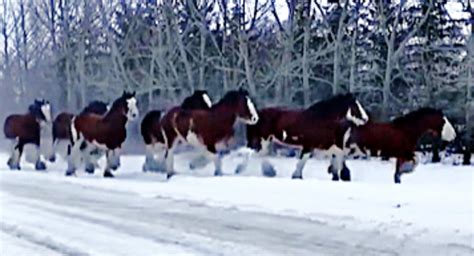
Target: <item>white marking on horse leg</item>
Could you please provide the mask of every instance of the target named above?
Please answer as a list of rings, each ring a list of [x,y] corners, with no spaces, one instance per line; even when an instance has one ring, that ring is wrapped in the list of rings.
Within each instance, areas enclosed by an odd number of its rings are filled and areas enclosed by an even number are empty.
[[[447,118],[445,116],[444,118],[444,123],[441,134],[442,139],[449,142],[449,141],[453,141],[456,137],[456,132],[454,128]]]
[[[261,149],[259,153],[260,156],[265,156],[269,155],[270,151],[271,141],[270,139],[268,140],[261,138]]]
[[[20,152],[18,148],[17,149],[18,141],[19,140],[13,140],[11,143],[11,152],[10,157],[8,161],[8,164],[11,166],[15,166],[15,167],[19,165],[20,157]]]
[[[186,141],[191,145],[197,147],[202,147],[202,143],[200,141],[196,133],[192,132],[193,131],[188,131],[188,134],[186,136]]]
[[[283,143],[285,141],[288,136],[286,131],[284,129],[282,133],[282,137]]]
[[[66,174],[67,175],[72,175],[74,174],[77,167],[81,162],[82,155],[81,152],[81,148],[80,150],[81,145],[84,141],[83,139],[79,139],[74,143],[75,144],[71,146],[70,153],[68,156],[68,168]]]
[[[339,178],[339,173],[342,169],[343,167],[344,155],[344,151],[335,145],[332,145],[327,151],[327,153],[331,155],[331,161],[330,165],[332,166],[331,170],[333,175],[333,180],[338,180]]]
[[[256,108],[252,100],[247,95],[247,106],[249,111],[251,115],[251,119],[246,122],[251,125],[256,124],[258,122],[259,118]]]
[[[53,139],[52,128],[53,126],[51,122],[47,123],[43,122],[40,126],[40,154],[42,155],[49,160],[51,160],[55,158],[54,142]]]
[[[204,93],[202,96],[204,101],[209,108],[213,107],[212,106],[212,102],[209,96],[207,95],[209,94]]]
[[[301,179],[303,178],[302,173],[307,161],[310,157],[311,153],[304,153],[302,157],[298,162],[296,166],[296,168],[292,175],[293,180],[294,179],[297,178]]]

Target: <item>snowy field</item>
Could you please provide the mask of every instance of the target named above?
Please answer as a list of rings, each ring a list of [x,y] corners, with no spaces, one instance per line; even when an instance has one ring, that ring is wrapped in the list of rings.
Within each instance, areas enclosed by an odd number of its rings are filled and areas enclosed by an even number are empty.
[[[193,154],[183,153],[175,156],[177,175],[168,181],[160,173],[141,173],[144,156],[122,156],[122,166],[116,173],[116,179],[103,179],[100,171],[91,176],[79,171],[77,177],[64,177],[65,163],[61,160],[48,166],[48,172],[35,172],[32,164],[22,162],[25,171],[10,171],[6,166],[7,154],[0,152],[0,255],[242,255],[272,255],[276,254],[311,255],[474,255],[474,166],[452,166],[437,164],[420,165],[414,173],[403,176],[401,185],[393,184],[393,162],[350,160],[347,164],[352,171],[353,183],[331,182],[327,170],[327,161],[311,159],[305,168],[303,181],[289,179],[296,163],[296,159],[279,157],[268,158],[277,170],[277,178],[262,177],[260,167],[262,159],[252,155],[246,169],[239,175],[233,175],[235,168],[246,157],[239,153],[225,157],[223,163],[224,177],[212,177],[213,169],[212,163],[199,170],[189,170],[188,165]]]

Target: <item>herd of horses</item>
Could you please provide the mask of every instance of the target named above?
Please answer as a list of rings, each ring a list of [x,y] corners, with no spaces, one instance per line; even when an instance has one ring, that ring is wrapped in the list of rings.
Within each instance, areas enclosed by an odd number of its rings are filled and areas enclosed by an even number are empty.
[[[388,122],[376,122],[370,119],[368,114],[362,105],[353,94],[342,94],[317,102],[305,109],[293,109],[282,107],[257,108],[247,90],[240,89],[227,92],[217,103],[213,104],[206,91],[196,91],[182,102],[165,113],[158,110],[148,112],[142,120],[140,130],[146,149],[146,155],[143,171],[154,171],[158,166],[163,166],[168,178],[174,175],[174,156],[177,145],[185,143],[199,149],[203,156],[214,163],[214,176],[222,175],[222,151],[234,144],[234,127],[237,122],[245,123],[247,147],[254,149],[261,156],[269,155],[271,144],[276,143],[300,149],[299,158],[292,175],[293,179],[302,179],[305,164],[315,150],[327,153],[331,161],[327,171],[332,175],[332,180],[351,181],[350,172],[345,163],[346,157],[350,155],[373,155],[396,158],[394,178],[395,183],[400,183],[402,174],[412,172],[417,164],[415,150],[418,139],[427,133],[447,141],[453,141],[456,137],[456,131],[442,111],[431,108],[422,108]],[[42,142],[41,130],[52,125],[52,144],[57,144],[60,140],[68,142],[67,165],[66,176],[75,175],[76,170],[82,165],[87,173],[94,173],[98,158],[105,154],[106,158],[106,166],[103,173],[104,177],[114,177],[112,172],[120,167],[120,150],[127,136],[126,123],[139,118],[139,113],[135,93],[125,92],[109,106],[105,103],[98,101],[91,102],[83,111],[77,114],[63,112],[52,121],[50,102],[39,98],[30,105],[27,114],[8,116],[5,121],[4,132],[6,137],[14,142],[8,164],[11,169],[20,169],[20,160],[25,144],[34,144],[38,152]],[[37,154],[35,168],[42,171],[46,168],[45,160],[55,161],[55,153],[53,149],[47,155]],[[159,152],[163,155],[162,165],[159,164],[156,157]]]

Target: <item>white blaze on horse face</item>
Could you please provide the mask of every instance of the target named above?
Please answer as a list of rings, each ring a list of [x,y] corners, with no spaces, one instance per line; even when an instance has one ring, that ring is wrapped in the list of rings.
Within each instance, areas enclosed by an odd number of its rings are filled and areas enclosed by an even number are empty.
[[[252,100],[247,95],[247,106],[249,111],[251,115],[251,116],[250,120],[248,120],[245,122],[251,125],[252,125],[257,123],[259,119],[257,111],[255,106]]]
[[[41,106],[41,110],[45,118],[46,123],[47,122],[51,122],[51,109],[50,104],[45,104]]]
[[[202,96],[204,101],[209,108],[213,107],[212,106],[212,102],[209,96],[207,95],[209,94],[204,93]]]
[[[356,100],[356,104],[358,107],[359,111],[361,114],[362,119],[366,122],[369,121],[369,117],[367,113],[358,100]]]
[[[349,108],[346,114],[346,119],[350,121],[356,125],[356,126],[360,126],[365,124],[367,122],[365,121],[353,116],[352,113],[351,108]]]
[[[456,133],[454,128],[447,118],[445,116],[444,118],[444,123],[441,134],[442,139],[449,142],[449,141],[453,141],[456,137]]]
[[[137,105],[137,101],[135,97],[133,97],[131,98],[126,100],[127,102],[128,111],[127,114],[127,119],[131,121],[136,120],[134,119],[138,118],[139,113]]]

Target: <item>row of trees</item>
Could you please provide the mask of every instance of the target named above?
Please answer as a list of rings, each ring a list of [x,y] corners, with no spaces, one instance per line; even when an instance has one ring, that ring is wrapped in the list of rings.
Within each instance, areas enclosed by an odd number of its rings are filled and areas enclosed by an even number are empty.
[[[156,0],[84,1],[60,0],[1,0],[0,15],[1,43],[0,64],[0,88],[14,106],[23,106],[38,96],[50,98],[59,109],[78,110],[93,99],[111,100],[124,89],[135,90],[140,96],[142,109],[161,108],[175,104],[195,89],[207,89],[216,99],[229,89],[246,87],[261,105],[285,105],[306,106],[337,93],[355,92],[377,119],[386,119],[421,106],[433,106],[441,108],[461,124],[474,124],[473,76],[474,68],[473,8],[468,1],[432,0],[428,1],[386,0],[365,1],[361,0],[320,1],[316,0],[186,0],[160,1]]]

